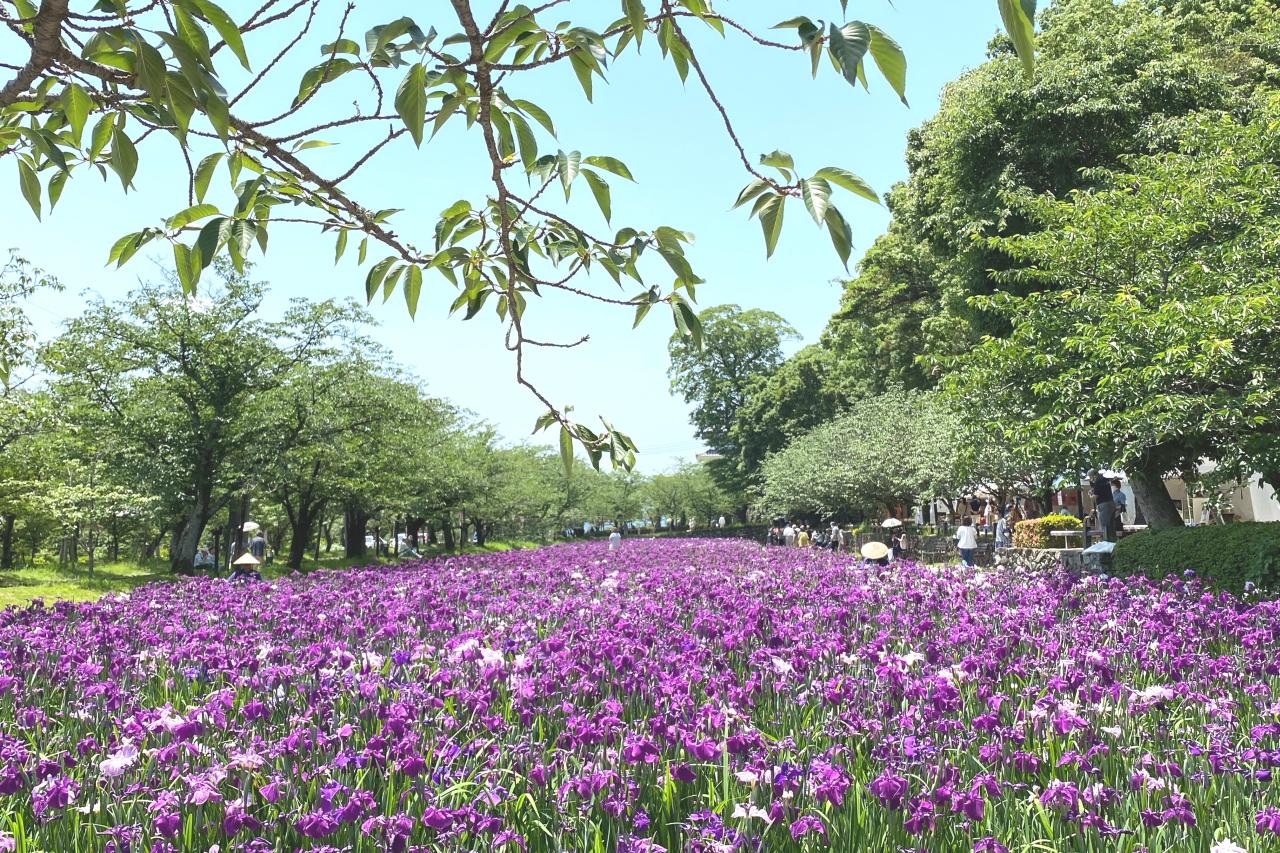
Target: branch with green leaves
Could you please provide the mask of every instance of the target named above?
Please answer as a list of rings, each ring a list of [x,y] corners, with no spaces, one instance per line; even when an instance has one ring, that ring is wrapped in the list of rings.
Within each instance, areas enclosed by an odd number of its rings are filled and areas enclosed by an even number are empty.
[[[15,50],[27,56],[0,90],[0,153],[17,163],[19,190],[37,216],[56,204],[71,174],[113,172],[128,192],[144,161],[138,144],[154,135],[174,141],[188,169],[185,206],[152,226],[124,235],[111,248],[108,262],[120,266],[148,246],[169,244],[177,277],[190,293],[220,254],[241,270],[255,249],[265,252],[272,225],[303,225],[334,235],[336,263],[353,247],[369,301],[401,293],[411,316],[417,312],[427,274],[438,273],[453,290],[449,311],[470,320],[488,306],[508,328],[506,346],[514,353],[517,380],[548,408],[539,426],[560,425],[562,440],[581,444],[595,464],[607,453],[615,465],[630,466],[636,446],[606,423],[599,432],[574,421],[525,375],[526,347],[577,345],[539,340],[526,334],[529,302],[552,290],[633,310],[636,325],[657,305],[667,306],[679,333],[699,342],[695,287],[703,282],[688,258],[689,233],[668,225],[628,225],[600,235],[541,197],[557,184],[568,202],[573,190],[585,183],[607,226],[614,220],[611,180],[635,180],[627,164],[605,153],[584,154],[558,141],[554,118],[520,90],[528,71],[566,64],[589,101],[608,70],[649,38],[683,81],[692,73],[718,113],[751,182],[737,197],[762,224],[768,256],[778,243],[786,202],[799,199],[848,265],[852,231],[831,198],[836,188],[878,202],[871,186],[844,168],[826,165],[805,178],[791,156],[777,150],[753,164],[701,61],[691,30],[747,38],[760,47],[807,54],[816,76],[824,56],[850,84],[867,86],[866,57],[905,103],[906,59],[896,42],[873,24],[791,18],[776,27],[795,31],[796,42],[774,41],[712,8],[710,0],[620,0],[620,16],[595,27],[547,18],[558,3],[530,6],[502,3],[492,20],[477,21],[470,0],[452,0],[457,31],[447,34],[405,16],[371,28],[359,42],[347,32],[355,0],[323,36],[316,20],[319,0],[300,0],[280,10],[270,0],[239,23],[212,0],[101,0],[80,10],[75,0],[0,0],[0,19]],[[406,136],[417,146],[458,126],[478,136],[491,170],[483,197],[459,200],[440,212],[432,234],[401,235],[394,228],[395,209],[371,209],[350,192],[351,178]],[[319,41],[319,61],[304,73],[287,103],[273,105],[268,97],[287,63],[312,37]],[[999,4],[1019,51],[1030,61],[1033,1]],[[341,170],[322,174],[308,153],[341,142],[358,151]],[[347,110],[334,107],[341,78],[366,80],[360,99]],[[577,284],[602,269],[615,290],[597,280]],[[234,94],[224,83],[231,77],[248,78]],[[266,60],[249,56],[270,44]]]

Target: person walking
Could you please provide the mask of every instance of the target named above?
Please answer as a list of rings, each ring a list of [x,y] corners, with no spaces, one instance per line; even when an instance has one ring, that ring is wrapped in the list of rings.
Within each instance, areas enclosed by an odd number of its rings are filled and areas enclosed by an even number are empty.
[[[796,545],[797,532],[795,528],[789,521],[783,529],[783,542],[786,547],[792,547]]]
[[[797,532],[795,537],[797,547],[801,548],[805,548],[809,546],[810,538],[808,531],[807,525],[801,527]]]
[[[975,567],[975,555],[978,542],[978,533],[973,524],[972,516],[965,515],[961,521],[961,525],[955,530],[955,538],[963,566],[970,568]]]
[[[620,532],[618,529],[614,529],[609,535],[608,540],[608,551],[612,553],[620,550],[622,537]]]
[[[1004,549],[1010,547],[1009,526],[1009,520],[1003,515],[998,515],[995,526],[995,549]]]
[[[265,558],[267,543],[262,531],[260,529],[251,540],[248,545],[248,549],[250,553],[261,561]]]
[[[1091,469],[1088,473],[1091,494],[1094,501],[1098,524],[1106,541],[1115,543],[1116,539],[1115,513],[1116,511],[1111,480],[1103,475],[1096,469]]]

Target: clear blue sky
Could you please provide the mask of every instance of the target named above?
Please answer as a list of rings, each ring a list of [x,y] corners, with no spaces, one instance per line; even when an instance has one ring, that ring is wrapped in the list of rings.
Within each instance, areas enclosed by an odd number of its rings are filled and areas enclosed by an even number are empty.
[[[542,137],[539,146],[615,156],[627,162],[638,183],[613,179],[613,227],[671,225],[696,234],[690,260],[707,283],[697,290],[701,307],[730,302],[777,311],[812,342],[837,305],[843,270],[828,240],[798,202],[789,207],[780,247],[767,263],[758,224],[730,206],[747,179],[711,103],[693,79],[684,86],[650,39],[639,57],[630,50],[611,67],[607,85],[597,81],[594,104],[587,104],[567,64],[549,67],[509,87],[513,95],[539,102],[557,121],[558,142]],[[711,31],[692,31],[705,67],[752,158],[777,148],[790,152],[806,174],[828,164],[849,168],[881,191],[905,177],[905,133],[934,112],[942,85],[983,60],[986,44],[1000,24],[991,0],[849,3],[850,14],[879,25],[901,43],[908,57],[908,109],[872,71],[870,93],[849,87],[826,63],[813,81],[806,55],[762,48],[731,32],[723,41]],[[669,312],[656,311],[634,332],[631,311],[552,297],[530,307],[531,334],[542,339],[572,339],[589,332],[592,341],[574,350],[533,353],[529,372],[553,399],[572,404],[583,421],[603,413],[640,443],[642,470],[660,471],[698,451],[683,401],[670,396],[665,345],[672,329]],[[32,310],[46,336],[82,307],[86,293],[117,299],[167,259],[168,251],[137,257],[121,271],[103,267],[110,245],[123,233],[151,225],[185,206],[186,175],[173,140],[156,136],[144,143],[136,191],[125,196],[113,174],[105,184],[87,173],[70,182],[56,211],[37,223],[17,195],[16,176],[2,215],[5,241],[65,282],[66,293],[42,296]],[[445,316],[456,292],[441,277],[428,274],[416,322],[409,319],[400,296],[373,306],[382,342],[436,393],[496,424],[510,441],[525,440],[540,410],[536,401],[513,383],[514,363],[502,346],[501,328],[489,312],[467,323]],[[346,186],[370,208],[406,208],[394,221],[398,232],[426,247],[438,212],[460,197],[479,202],[489,188],[479,133],[455,121],[419,150],[403,137]],[[272,283],[272,310],[292,297],[363,297],[364,270],[356,269],[353,252],[335,269],[331,238],[301,226],[277,225],[266,257],[255,255],[256,275]],[[254,119],[292,98],[303,70],[319,60],[319,44],[329,41],[346,0],[323,0],[314,33],[248,106]],[[718,9],[760,32],[793,14],[840,18],[837,0],[778,2],[719,0]],[[368,27],[406,14],[447,34],[458,28],[447,3],[361,2],[347,31],[358,39]],[[887,225],[886,210],[837,190],[839,204],[854,228],[855,259]],[[305,153],[321,174],[340,174],[360,151],[360,138],[320,136],[342,144]],[[576,0],[555,17],[601,29],[619,14],[614,0]],[[588,230],[609,233],[584,184],[567,207]],[[284,27],[248,43],[252,61],[261,65],[292,31]],[[329,104],[343,105],[364,92],[352,74],[329,94]],[[211,202],[228,201],[224,170],[215,180]],[[602,273],[592,284],[606,292],[614,286]],[[225,5],[236,16],[250,5],[230,0]],[[402,72],[391,71],[386,84],[392,91]],[[776,30],[778,40],[791,41],[794,34]],[[561,211],[563,196],[548,196]]]

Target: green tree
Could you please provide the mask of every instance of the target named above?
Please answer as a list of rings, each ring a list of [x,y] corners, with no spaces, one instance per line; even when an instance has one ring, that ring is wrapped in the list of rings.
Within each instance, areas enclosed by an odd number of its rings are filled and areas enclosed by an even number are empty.
[[[740,492],[745,487],[746,473],[740,462],[741,453],[733,432],[738,413],[747,403],[757,379],[773,372],[783,362],[782,343],[799,335],[780,315],[759,309],[742,309],[734,304],[705,308],[698,316],[702,329],[701,346],[680,334],[673,335],[669,343],[671,385],[693,408],[690,418],[697,435],[712,450],[724,457],[713,465],[713,472],[724,488]]]
[[[354,237],[369,299],[401,289],[411,313],[416,310],[426,272],[437,271],[457,290],[452,307],[472,317],[488,303],[507,326],[518,383],[530,389],[549,409],[543,425],[559,423],[566,436],[623,462],[634,449],[629,439],[606,426],[602,434],[574,422],[541,394],[524,372],[524,352],[542,344],[526,331],[528,295],[556,288],[635,311],[637,322],[655,305],[667,305],[681,333],[697,337],[697,320],[689,304],[699,279],[684,252],[690,236],[670,226],[624,227],[604,237],[567,219],[540,197],[555,183],[566,193],[586,183],[607,222],[613,217],[609,179],[633,179],[627,166],[611,156],[559,147],[553,118],[526,97],[546,85],[548,65],[572,72],[588,98],[610,62],[622,62],[647,39],[683,80],[691,76],[723,118],[732,149],[750,181],[738,198],[761,223],[768,253],[776,246],[787,204],[803,204],[847,261],[851,243],[850,227],[833,203],[838,191],[876,198],[862,179],[837,166],[801,169],[785,151],[750,160],[700,60],[701,39],[709,34],[750,38],[759,46],[794,52],[818,74],[825,57],[851,86],[865,80],[873,64],[900,97],[905,97],[906,59],[897,44],[879,28],[853,19],[828,23],[799,16],[777,25],[791,32],[788,43],[765,37],[711,9],[707,1],[593,3],[589,20],[560,21],[559,2],[531,7],[501,3],[492,19],[477,18],[471,0],[450,0],[455,21],[438,29],[406,17],[380,24],[356,41],[346,29],[354,3],[335,22],[317,22],[315,4],[298,3],[280,11],[264,2],[238,22],[211,0],[40,0],[0,0],[10,78],[0,89],[0,152],[16,161],[20,191],[36,214],[56,203],[70,175],[112,170],[126,190],[153,155],[136,143],[157,131],[173,137],[190,169],[172,216],[116,242],[109,260],[122,264],[149,243],[169,243],[180,282],[189,291],[215,257],[226,256],[239,267],[256,244],[264,250],[273,224],[299,221],[334,235],[339,258]],[[432,234],[402,236],[391,221],[396,212],[353,199],[345,181],[403,136],[417,144],[446,129],[469,131],[486,160],[490,188],[483,199],[457,201],[440,214]],[[1028,71],[1031,64],[1034,0],[999,0],[998,6]],[[569,283],[592,266],[631,283],[632,295],[616,297]],[[321,174],[309,150],[339,140],[356,149],[346,171]],[[676,276],[670,289],[647,283],[641,275],[642,251]],[[296,81],[282,78],[318,42],[318,62]],[[301,32],[284,41],[278,31],[290,22]],[[532,182],[527,192],[514,184],[520,173]],[[349,107],[352,80],[361,96]]]
[[[893,390],[858,401],[842,416],[800,437],[764,462],[757,511],[769,516],[797,512],[827,517],[858,518],[893,510],[898,504],[911,505],[919,499],[953,494],[965,475],[960,466],[963,432],[959,416],[939,392]]]
[[[330,300],[317,304],[295,301],[278,322],[266,322],[259,314],[265,287],[229,270],[221,283],[198,299],[184,294],[177,281],[142,286],[121,303],[97,305],[69,324],[67,331],[48,347],[45,356],[62,394],[92,402],[96,428],[116,435],[121,451],[120,465],[133,471],[141,491],[163,497],[174,521],[170,552],[174,570],[189,570],[208,521],[256,476],[270,459],[283,452],[296,437],[273,429],[272,419],[258,407],[302,364],[333,356],[360,313]]]
[[[1280,144],[1280,99],[1273,95],[1246,125],[1228,117],[1207,117],[1188,123],[1180,152],[1134,159],[1129,172],[1096,172],[1092,177],[1105,188],[1074,194],[1070,200],[1024,199],[1022,207],[1039,228],[1026,236],[1001,239],[999,248],[1025,267],[1009,276],[1033,292],[1021,297],[1005,294],[982,300],[981,308],[1004,317],[1013,331],[1005,338],[988,340],[971,354],[952,382],[962,398],[999,422],[1008,441],[1055,456],[1067,471],[1083,462],[1119,465],[1131,474],[1138,500],[1152,526],[1181,525],[1161,478],[1172,471],[1194,473],[1202,460],[1214,460],[1222,477],[1245,477],[1258,470],[1274,485],[1280,485],[1279,344],[1273,332],[1280,319]],[[1038,290],[1041,281],[1053,282],[1054,290]]]

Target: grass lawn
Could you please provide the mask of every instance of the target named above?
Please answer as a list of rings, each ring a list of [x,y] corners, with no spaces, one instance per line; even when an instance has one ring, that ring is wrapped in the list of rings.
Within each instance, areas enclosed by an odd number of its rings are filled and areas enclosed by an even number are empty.
[[[55,563],[13,570],[0,571],[0,610],[12,606],[25,606],[40,598],[47,606],[58,600],[86,601],[111,592],[126,592],[140,585],[153,582],[170,582],[174,580],[166,560],[153,560],[144,565],[125,563],[98,564],[92,577],[82,564],[74,568],[59,569]],[[397,562],[385,559],[376,561],[371,557],[349,559],[339,556],[324,556],[318,561],[307,559],[303,562],[302,571]],[[519,541],[515,542],[491,542],[483,548],[468,545],[464,553],[489,553],[537,547],[539,543]],[[269,578],[281,576],[290,572],[281,562],[265,567],[264,576]],[[446,553],[440,548],[426,548],[422,557],[442,556]]]

